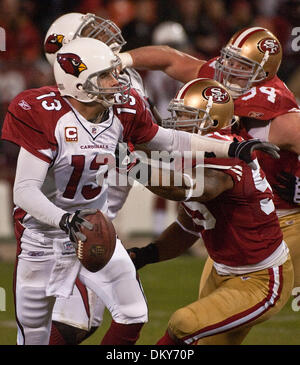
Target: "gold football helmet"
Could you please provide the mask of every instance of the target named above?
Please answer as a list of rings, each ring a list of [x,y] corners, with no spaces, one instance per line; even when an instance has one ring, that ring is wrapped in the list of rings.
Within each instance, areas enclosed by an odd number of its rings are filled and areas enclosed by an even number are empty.
[[[162,126],[166,128],[182,129],[194,133],[204,134],[231,126],[235,122],[234,113],[234,105],[232,97],[222,84],[212,79],[198,78],[187,83],[179,90],[175,97],[170,103],[168,109],[171,113],[171,118],[162,120]]]
[[[234,34],[226,46],[222,49],[220,58],[216,61],[215,74],[214,78],[225,86],[231,93],[232,97],[237,97],[243,94],[250,89],[252,85],[270,79],[275,76],[279,68],[282,58],[282,48],[280,42],[271,32],[264,28],[258,27],[254,27],[244,29]]]

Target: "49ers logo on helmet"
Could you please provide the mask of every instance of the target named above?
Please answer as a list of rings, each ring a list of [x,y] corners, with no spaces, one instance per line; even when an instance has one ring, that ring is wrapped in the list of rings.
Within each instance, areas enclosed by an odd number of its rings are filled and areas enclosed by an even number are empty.
[[[49,35],[44,45],[44,49],[46,53],[53,54],[55,53],[62,47],[63,43],[64,36],[59,34],[52,34],[50,35]]]
[[[87,69],[87,66],[84,64],[79,56],[73,53],[61,53],[57,54],[57,60],[63,70],[68,74],[70,74],[77,77],[79,76],[81,72]]]
[[[216,103],[221,103],[221,104],[229,102],[230,98],[230,96],[228,92],[224,89],[220,87],[212,86],[210,86],[203,90],[203,96],[208,100],[209,97],[212,96],[213,102]]]
[[[278,41],[276,39],[272,38],[264,38],[259,42],[257,46],[260,51],[264,53],[266,53],[266,51],[269,51],[269,54],[272,55],[278,54],[280,51],[280,45]]]

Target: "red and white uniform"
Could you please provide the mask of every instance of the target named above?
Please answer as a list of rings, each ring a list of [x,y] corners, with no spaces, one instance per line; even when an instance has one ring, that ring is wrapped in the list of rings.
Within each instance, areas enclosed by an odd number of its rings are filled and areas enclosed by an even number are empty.
[[[72,294],[69,299],[63,298],[57,298],[53,309],[52,320],[63,323],[88,331],[92,327],[97,327],[101,325],[103,318],[105,306],[102,300],[92,291],[81,283],[79,279],[77,279]],[[117,214],[124,204],[132,187],[130,184],[124,186],[114,184],[114,179],[109,173],[107,183],[108,183],[107,200],[108,205],[107,216],[112,220],[116,218]],[[127,68],[123,70],[122,76],[130,81],[131,87],[135,89],[143,99],[146,102],[147,97],[142,80],[138,72],[131,68]]]
[[[251,88],[248,92],[234,100],[235,114],[240,117],[244,127],[238,132],[244,139],[257,138],[264,141],[268,141],[270,125],[273,119],[281,115],[293,112],[300,112],[300,109],[293,94],[281,80],[275,75],[271,80],[265,81]],[[292,152],[280,150],[280,159],[275,159],[264,153],[257,152],[260,165],[265,173],[270,184],[277,184],[276,177],[280,171],[284,171],[300,177],[300,163],[298,159],[298,155]],[[205,77],[214,78],[214,67],[216,58],[205,63],[200,69],[198,77]],[[277,210],[281,210],[298,209],[297,204],[292,204],[283,200],[274,190],[274,202]]]
[[[43,87],[22,92],[11,103],[3,127],[2,138],[17,144],[47,166],[45,179],[41,190],[48,201],[39,201],[32,197],[32,210],[41,211],[40,205],[47,207],[39,220],[16,206],[15,213],[15,230],[18,243],[18,261],[16,273],[16,308],[18,327],[18,344],[47,344],[49,340],[52,307],[54,303],[53,297],[69,297],[72,292],[77,275],[83,284],[96,293],[110,311],[115,321],[121,323],[139,323],[147,321],[147,308],[140,284],[136,278],[135,268],[121,242],[117,240],[116,249],[112,258],[105,268],[97,273],[92,273],[83,268],[77,258],[74,249],[67,236],[58,226],[59,215],[65,211],[72,212],[77,209],[94,208],[107,212],[107,185],[105,180],[101,187],[97,185],[96,178],[102,170],[105,175],[106,169],[96,161],[97,154],[113,155],[118,142],[127,141],[134,143],[143,143],[152,140],[158,131],[158,126],[153,123],[151,116],[138,94],[132,89],[129,104],[108,109],[107,119],[98,124],[88,122],[60,95],[55,87]],[[50,223],[47,214],[54,216]]]
[[[211,158],[205,160],[205,167],[217,169],[231,176],[235,187],[226,191],[213,200],[201,203],[197,202],[186,202],[182,204],[187,214],[192,218],[194,228],[193,233],[202,238],[209,255],[213,259],[217,272],[221,274],[242,274],[248,272],[261,270],[271,266],[276,262],[282,264],[287,258],[288,250],[284,242],[275,210],[272,190],[256,158],[255,162],[258,168],[254,171],[245,163],[235,159],[221,159]],[[215,133],[215,137],[224,138],[219,133]]]
[[[113,156],[118,142],[129,141],[135,144],[147,142],[153,138],[157,132],[158,128],[153,122],[151,116],[135,91],[132,90],[131,105],[125,105],[121,107],[110,108],[106,120],[98,124],[86,121],[65,99],[61,98],[56,88],[44,87],[26,91],[20,94],[10,106],[5,121],[2,133],[2,138],[13,142],[24,148],[32,154],[49,163],[49,171],[44,182],[43,192],[51,202],[61,209],[68,211],[75,211],[76,209],[95,208],[107,212],[107,185],[98,186],[96,178],[102,170],[106,173],[107,167],[96,162],[96,157],[100,154]],[[21,222],[33,231],[42,232],[47,236],[64,237],[64,232],[57,228],[44,224],[34,217],[24,215]]]

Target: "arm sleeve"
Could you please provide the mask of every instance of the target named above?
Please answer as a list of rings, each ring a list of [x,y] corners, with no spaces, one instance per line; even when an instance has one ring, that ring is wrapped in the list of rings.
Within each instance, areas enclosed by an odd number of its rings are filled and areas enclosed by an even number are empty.
[[[47,199],[47,197],[42,193],[41,188],[45,179],[48,170],[49,164],[25,150],[25,149],[21,147],[18,158],[13,194],[15,204],[24,210],[33,217],[46,224],[59,228],[59,222],[65,211],[57,207]]]
[[[162,151],[167,151],[171,153],[173,151],[187,151],[198,152],[196,151],[213,152],[217,158],[227,158],[229,146],[232,141],[218,140],[203,136],[182,131],[167,129],[159,127],[156,134],[146,145],[149,149],[153,150]]]
[[[116,218],[118,212],[120,211],[124,204],[132,187],[131,185],[121,186],[119,186],[109,185],[108,192],[108,218],[112,220]]]

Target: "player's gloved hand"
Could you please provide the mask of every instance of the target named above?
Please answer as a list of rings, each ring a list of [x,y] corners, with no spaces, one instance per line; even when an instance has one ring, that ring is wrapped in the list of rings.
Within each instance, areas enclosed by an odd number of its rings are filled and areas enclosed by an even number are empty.
[[[59,224],[60,228],[66,233],[67,233],[71,241],[75,243],[78,239],[83,242],[86,240],[86,236],[80,231],[80,225],[90,230],[94,229],[93,228],[93,224],[83,218],[88,215],[94,214],[98,211],[95,209],[85,209],[83,210],[76,210],[75,213],[65,213],[62,217]]]
[[[158,262],[159,260],[158,249],[156,244],[152,243],[150,243],[150,244],[142,248],[134,247],[127,249],[127,251],[129,255],[135,266],[136,270],[138,270],[148,264]]]
[[[258,139],[245,140],[240,142],[234,137],[234,141],[230,144],[228,153],[229,157],[235,157],[240,159],[244,161],[254,170],[257,168],[255,164],[252,159],[252,152],[255,150],[259,150],[269,154],[274,158],[280,158],[279,151],[279,147],[271,143],[267,142],[263,142]]]
[[[275,178],[278,182],[278,184],[273,185],[273,188],[278,194],[281,198],[290,203],[293,203],[300,204],[300,178],[295,176],[294,175],[284,171],[281,171],[279,175]]]

